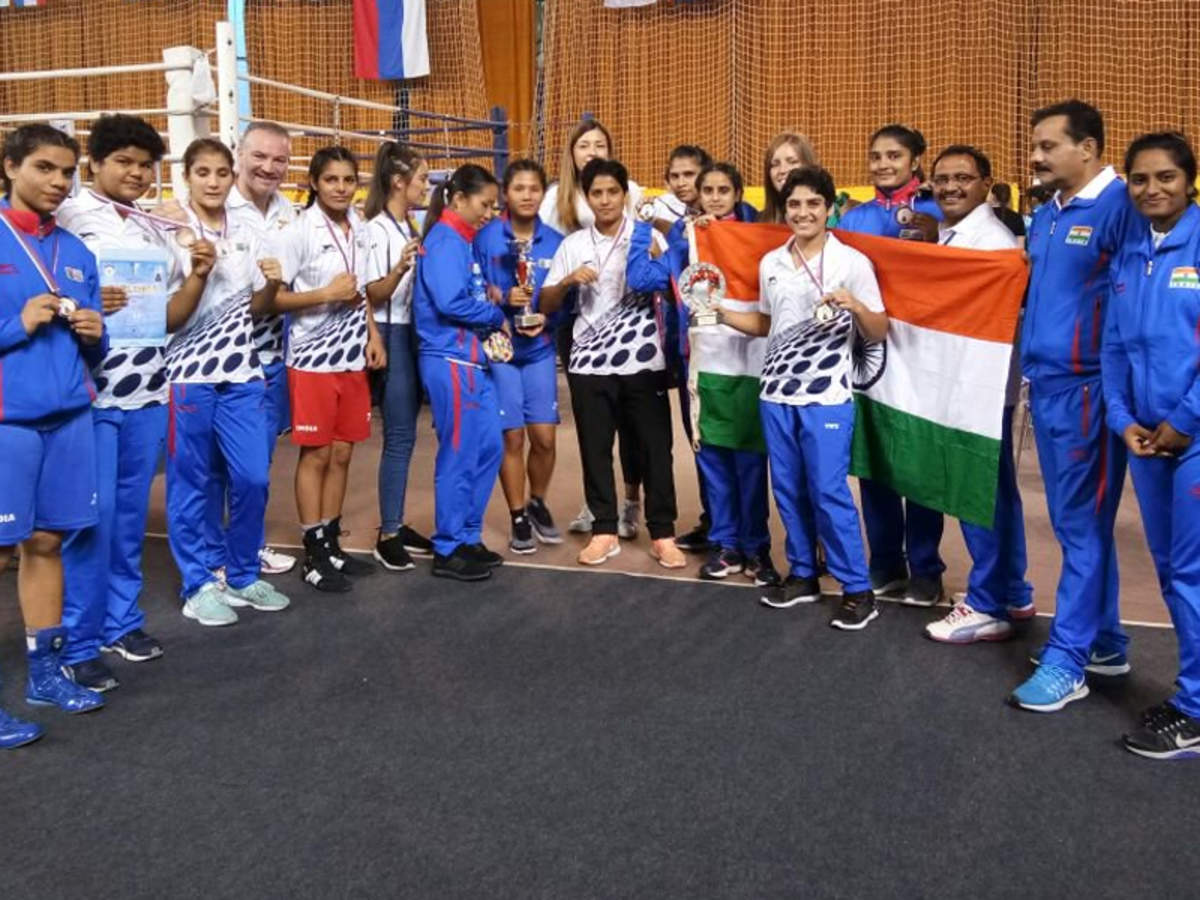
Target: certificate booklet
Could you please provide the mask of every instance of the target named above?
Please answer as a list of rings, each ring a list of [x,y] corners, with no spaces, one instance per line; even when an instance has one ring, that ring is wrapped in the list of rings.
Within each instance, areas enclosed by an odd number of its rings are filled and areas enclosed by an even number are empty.
[[[128,297],[128,306],[104,318],[111,346],[163,346],[167,341],[166,318],[169,266],[167,250],[147,247],[146,249],[101,249],[97,255],[101,286],[118,286],[124,288]]]

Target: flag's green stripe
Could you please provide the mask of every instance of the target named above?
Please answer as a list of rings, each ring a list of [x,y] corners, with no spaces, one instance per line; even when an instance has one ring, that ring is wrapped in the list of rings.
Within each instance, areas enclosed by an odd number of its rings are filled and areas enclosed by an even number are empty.
[[[923,505],[988,528],[993,524],[1000,449],[1000,440],[937,424],[858,394],[856,398],[856,421],[851,466],[853,474],[885,483],[902,495]]]
[[[697,376],[697,386],[700,399],[699,425],[701,442],[714,446],[740,450],[766,452],[759,412],[759,381],[757,377],[744,375],[734,376],[700,372]]]

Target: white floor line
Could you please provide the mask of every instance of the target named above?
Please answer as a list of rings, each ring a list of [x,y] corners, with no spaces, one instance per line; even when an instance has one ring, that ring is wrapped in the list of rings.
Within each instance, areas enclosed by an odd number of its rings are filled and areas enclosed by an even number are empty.
[[[504,567],[601,575],[617,575],[636,578],[661,580],[679,583],[712,585],[761,590],[761,588],[745,580],[708,580],[695,577],[677,576],[655,573],[638,573],[598,567],[569,566],[510,560],[505,558]],[[1121,624],[1147,628],[1172,629],[1172,624],[1126,619],[1121,619]],[[270,546],[284,549],[303,550],[303,545],[271,541]],[[342,548],[355,553],[370,555],[374,548],[346,547]],[[161,533],[147,532],[147,537],[165,540],[168,535]],[[878,596],[880,600],[901,605],[900,601],[886,596]],[[1039,611],[1035,616],[1043,618],[1052,618],[1053,614]],[[826,596],[841,596],[835,592],[822,592]],[[953,603],[948,602],[938,605],[950,609]]]

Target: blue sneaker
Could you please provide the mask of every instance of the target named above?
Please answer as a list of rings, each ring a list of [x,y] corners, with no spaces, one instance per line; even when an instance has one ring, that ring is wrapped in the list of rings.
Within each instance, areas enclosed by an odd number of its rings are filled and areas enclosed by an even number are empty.
[[[1012,705],[1022,709],[1039,712],[1052,712],[1060,710],[1071,702],[1085,698],[1090,693],[1084,675],[1077,676],[1071,671],[1061,667],[1050,665],[1042,665],[1037,668],[1032,676],[1014,690],[1009,699]]]
[[[35,741],[43,736],[43,729],[39,725],[21,720],[0,709],[0,749],[10,749],[26,745]]]
[[[1131,666],[1124,651],[1104,652],[1093,649],[1085,666],[1085,672],[1098,676],[1113,677],[1125,675],[1131,671]],[[1040,661],[1045,649],[1044,645],[1031,651],[1030,660],[1036,665],[1040,665]]]
[[[55,706],[71,714],[85,713],[104,707],[104,700],[100,693],[80,686],[70,680],[62,673],[59,659],[66,636],[66,628],[58,627],[38,630],[35,637],[35,647],[28,651],[27,659],[28,673],[26,700],[30,705]]]

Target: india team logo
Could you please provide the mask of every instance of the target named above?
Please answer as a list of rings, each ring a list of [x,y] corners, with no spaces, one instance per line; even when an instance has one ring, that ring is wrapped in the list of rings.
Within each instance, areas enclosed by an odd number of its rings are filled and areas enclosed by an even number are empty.
[[[1196,267],[1183,266],[1172,269],[1170,276],[1168,287],[1173,288],[1196,290],[1200,290],[1200,275]]]
[[[1069,245],[1085,246],[1089,243],[1093,230],[1090,226],[1076,225],[1071,227],[1064,242]]]

